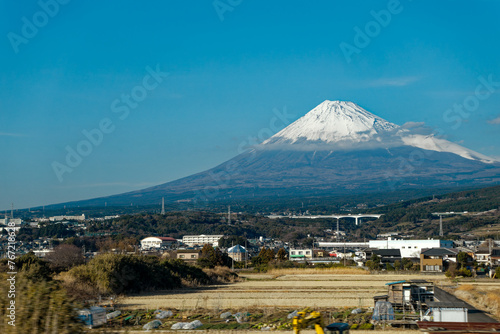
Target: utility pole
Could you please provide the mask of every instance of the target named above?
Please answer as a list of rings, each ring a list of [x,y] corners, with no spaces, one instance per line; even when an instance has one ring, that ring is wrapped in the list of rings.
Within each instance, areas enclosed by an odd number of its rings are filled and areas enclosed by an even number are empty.
[[[344,242],[344,247],[343,256],[344,268],[346,265],[346,248],[345,239]]]
[[[231,223],[231,208],[232,207],[228,206],[228,225],[232,224]]]
[[[440,217],[439,236],[442,237],[443,235],[443,230],[442,219],[442,215],[438,216]]]
[[[164,201],[164,197],[162,197],[162,206],[161,215],[165,215],[165,210]]]
[[[245,268],[247,268],[248,252],[247,244],[247,240],[245,236]]]
[[[337,218],[337,233],[336,238],[337,236],[337,242],[339,239],[339,218]]]

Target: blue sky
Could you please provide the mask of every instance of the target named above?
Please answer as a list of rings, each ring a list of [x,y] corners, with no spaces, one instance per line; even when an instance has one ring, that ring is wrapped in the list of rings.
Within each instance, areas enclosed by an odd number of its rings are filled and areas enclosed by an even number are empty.
[[[114,194],[167,182],[214,166],[238,154],[238,146],[268,129],[277,109],[293,115],[291,122],[325,100],[350,100],[393,123],[420,122],[443,133],[448,139],[490,156],[500,157],[500,82],[500,48],[499,1],[493,1],[285,1],[227,0],[207,1],[41,1],[0,1],[0,209],[28,207]],[[70,167],[65,160],[68,148],[86,153]],[[96,145],[85,146],[83,130],[93,134]],[[453,106],[465,103],[469,111],[453,111]],[[484,86],[484,80],[490,81],[490,92]],[[479,88],[481,99],[474,97]]]

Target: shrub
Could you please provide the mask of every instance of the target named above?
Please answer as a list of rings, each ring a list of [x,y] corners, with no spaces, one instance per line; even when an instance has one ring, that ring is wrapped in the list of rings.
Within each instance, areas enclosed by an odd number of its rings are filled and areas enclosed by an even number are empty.
[[[373,324],[369,323],[364,323],[366,324],[362,324],[359,328],[359,329],[364,330],[372,330],[374,328]]]
[[[500,278],[500,267],[497,267],[495,270],[495,278],[498,279]]]
[[[448,278],[455,278],[455,274],[456,275],[455,271],[448,270],[445,272],[445,276]]]
[[[73,279],[73,284],[83,284],[87,282],[95,287],[98,292],[104,294],[116,294],[156,289],[169,289],[181,286],[181,280],[171,268],[177,265],[170,266],[165,264],[161,265],[156,257],[115,254],[108,253],[100,255],[93,259],[87,264],[78,266],[71,269],[64,277]]]
[[[38,279],[39,280],[32,280],[23,272],[19,272],[16,278],[15,315],[15,326],[11,326],[6,322],[13,320],[8,317],[9,313],[8,308],[11,299],[7,298],[7,293],[0,295],[0,315],[2,319],[0,322],[0,332],[4,334],[25,333],[53,333],[70,334],[83,333],[82,327],[76,319],[75,309],[77,306],[67,295],[58,282]],[[0,291],[9,291],[9,282],[6,275],[0,274]]]
[[[461,268],[458,272],[458,275],[465,277],[472,277],[472,272],[469,270],[465,268]]]

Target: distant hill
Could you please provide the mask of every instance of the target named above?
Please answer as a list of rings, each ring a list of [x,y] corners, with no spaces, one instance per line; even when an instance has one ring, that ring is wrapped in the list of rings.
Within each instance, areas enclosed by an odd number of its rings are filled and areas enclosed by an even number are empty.
[[[370,233],[399,232],[403,234],[424,238],[429,237],[439,237],[439,217],[431,213],[445,212],[466,213],[468,214],[443,216],[443,231],[445,237],[454,239],[463,238],[470,239],[479,237],[483,238],[488,237],[498,238],[500,234],[500,186],[494,186],[480,189],[455,192],[438,196],[432,196],[403,202],[368,210],[368,212],[375,212],[385,214],[376,221],[368,223],[360,228],[360,233]]]

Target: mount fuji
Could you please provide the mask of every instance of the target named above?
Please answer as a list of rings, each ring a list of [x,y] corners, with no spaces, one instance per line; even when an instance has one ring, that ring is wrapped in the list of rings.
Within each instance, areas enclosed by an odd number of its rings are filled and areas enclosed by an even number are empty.
[[[417,127],[408,125],[400,126],[382,119],[352,102],[326,100],[302,117],[262,143],[227,161],[209,170],[167,183],[145,189],[117,195],[64,204],[84,206],[102,206],[106,201],[108,205],[153,204],[160,203],[162,197],[169,201],[181,201],[203,203],[225,199],[266,198],[280,196],[314,196],[349,195],[374,192],[384,192],[409,189],[445,188],[492,185],[500,182],[500,163],[494,159],[423,131]]]

